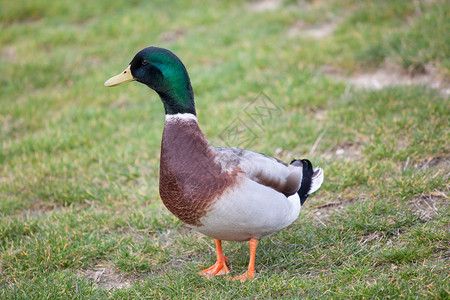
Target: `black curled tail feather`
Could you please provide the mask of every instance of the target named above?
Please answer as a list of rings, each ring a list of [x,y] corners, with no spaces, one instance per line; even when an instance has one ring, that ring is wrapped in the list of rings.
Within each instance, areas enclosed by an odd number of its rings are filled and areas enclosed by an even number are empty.
[[[301,205],[303,205],[307,198],[308,198],[311,188],[314,172],[314,171],[313,167],[311,163],[308,159],[296,160],[294,159],[291,163],[291,164],[300,166],[300,162],[302,165],[303,169],[303,173],[301,185],[299,191],[297,192],[300,198]]]

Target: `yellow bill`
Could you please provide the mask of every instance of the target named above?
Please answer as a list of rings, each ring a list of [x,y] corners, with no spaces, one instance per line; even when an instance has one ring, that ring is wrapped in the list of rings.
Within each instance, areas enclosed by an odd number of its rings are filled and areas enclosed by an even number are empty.
[[[130,70],[130,66],[123,71],[123,72],[107,80],[104,84],[106,87],[110,87],[120,85],[120,84],[136,80],[132,75]]]

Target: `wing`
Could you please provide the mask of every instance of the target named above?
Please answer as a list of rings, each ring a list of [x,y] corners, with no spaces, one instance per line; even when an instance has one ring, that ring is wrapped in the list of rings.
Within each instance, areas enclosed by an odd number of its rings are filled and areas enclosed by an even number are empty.
[[[248,178],[261,184],[270,187],[287,196],[293,195],[300,189],[303,173],[303,169],[301,165],[289,165],[281,161],[263,154],[237,148],[214,147],[217,153],[216,160],[221,164],[223,169],[231,169],[238,167],[245,173]]]

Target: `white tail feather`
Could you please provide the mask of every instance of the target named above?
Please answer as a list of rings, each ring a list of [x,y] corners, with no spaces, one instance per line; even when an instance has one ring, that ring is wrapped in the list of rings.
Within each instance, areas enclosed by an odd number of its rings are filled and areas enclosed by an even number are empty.
[[[324,180],[324,178],[323,169],[316,167],[318,168],[314,168],[314,174],[311,180],[311,185],[308,195],[313,193],[319,189],[322,184]]]

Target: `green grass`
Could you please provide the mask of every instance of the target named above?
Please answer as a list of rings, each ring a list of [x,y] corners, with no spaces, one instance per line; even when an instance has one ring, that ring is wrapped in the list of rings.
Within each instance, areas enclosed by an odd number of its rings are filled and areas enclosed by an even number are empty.
[[[449,222],[449,101],[445,91],[423,86],[394,86],[377,90],[361,90],[346,83],[343,75],[374,71],[388,64],[405,73],[415,75],[432,71],[447,84],[450,76],[449,1],[282,1],[274,10],[256,11],[251,4],[241,1],[223,1],[212,6],[205,1],[151,1],[121,1],[112,5],[110,1],[61,1],[54,3],[39,1],[0,1],[0,235],[0,299],[70,298],[85,299],[174,298],[362,298],[421,298],[448,299],[450,290],[448,263],[450,247]],[[164,118],[162,106],[157,95],[138,83],[106,90],[102,82],[123,70],[137,51],[151,44],[169,48],[181,58],[191,74],[201,128],[215,145],[225,145],[219,137],[235,117],[249,125],[256,138],[248,148],[287,160],[293,157],[308,157],[325,169],[325,181],[321,189],[308,199],[298,220],[292,226],[261,241],[257,250],[257,278],[244,284],[217,278],[206,281],[196,273],[215,261],[214,241],[188,229],[162,206],[158,193],[159,148]],[[241,110],[259,96],[266,95],[282,114],[270,119],[261,128]],[[249,260],[247,244],[226,242],[223,250],[231,260],[232,274],[243,273]],[[309,29],[336,22],[335,32],[320,39],[306,34]],[[302,28],[290,37],[288,31],[301,21]],[[88,274],[104,271],[97,283]]]

